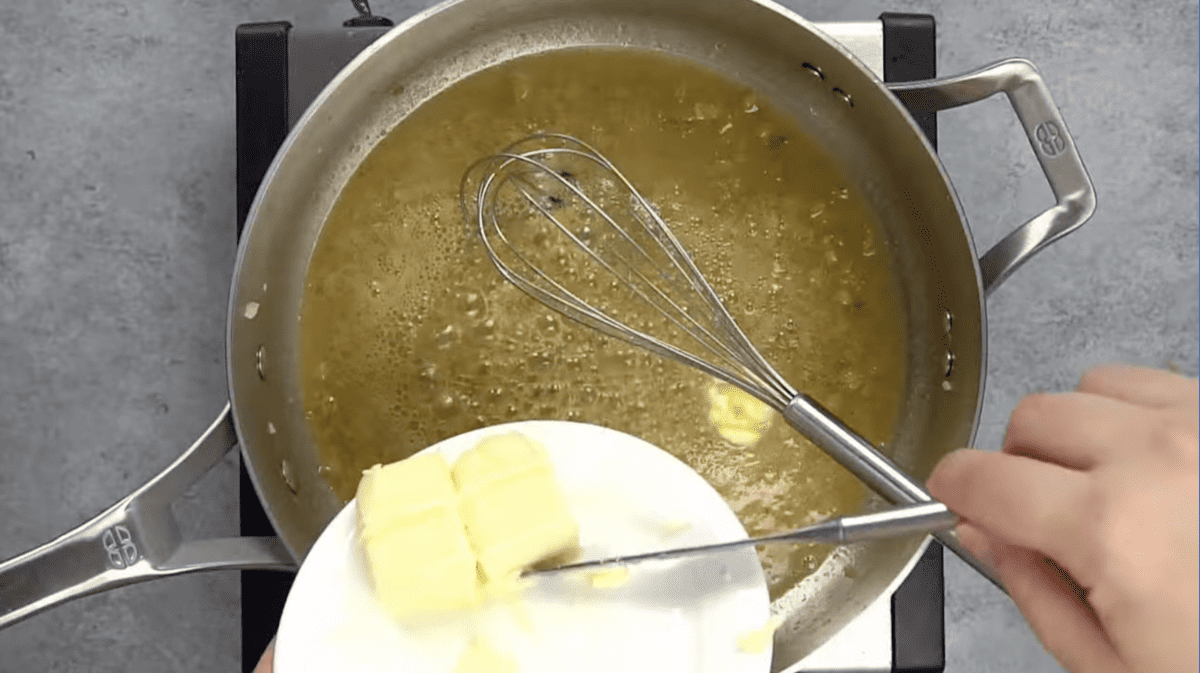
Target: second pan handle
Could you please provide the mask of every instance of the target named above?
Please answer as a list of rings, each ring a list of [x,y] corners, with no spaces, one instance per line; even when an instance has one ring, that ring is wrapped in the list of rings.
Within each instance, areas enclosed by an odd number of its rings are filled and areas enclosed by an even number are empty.
[[[923,110],[944,110],[979,101],[999,93],[1005,94],[1018,118],[1055,197],[1056,204],[1014,230],[981,256],[979,261],[985,297],[989,294],[1015,270],[1047,246],[1080,227],[1092,216],[1096,206],[1096,197],[1092,183],[1067,127],[1044,81],[1034,65],[1024,59],[1008,59],[959,76],[933,80],[888,84],[888,89],[907,105]]]

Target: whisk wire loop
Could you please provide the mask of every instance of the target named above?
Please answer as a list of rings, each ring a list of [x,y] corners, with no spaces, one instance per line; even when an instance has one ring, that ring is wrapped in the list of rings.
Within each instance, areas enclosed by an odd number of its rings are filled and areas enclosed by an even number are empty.
[[[796,394],[753,347],[652,204],[639,193],[624,174],[586,142],[561,134],[536,134],[474,164],[464,176],[460,196],[463,212],[483,242],[489,258],[507,280],[554,310],[610,336],[691,365],[723,381],[742,388],[781,411]],[[704,351],[707,358],[635,328],[580,297],[532,261],[506,232],[503,191],[511,186],[526,205],[625,288],[664,317]],[[583,215],[598,218],[616,238],[597,236],[586,237],[572,230],[554,212],[576,203]],[[574,172],[555,167],[558,163],[570,163]],[[601,204],[605,193],[617,194]]]
[[[686,309],[665,293],[639,270],[638,266],[616,250],[611,251],[611,255],[616,258],[616,267],[573,233],[547,208],[532,194],[523,188],[519,188],[520,193],[528,200],[529,204],[581,249],[594,261],[602,266],[647,303],[659,311],[672,323],[691,336],[713,354],[730,366],[738,366],[737,353],[719,339]],[[564,185],[597,211],[616,230],[617,225],[611,216],[575,185],[560,177]],[[654,261],[644,248],[626,234],[626,239],[646,262]],[[534,272],[566,293],[571,294],[535,267]],[[659,272],[660,278],[669,279],[660,268]],[[640,283],[633,283],[629,275],[635,276]],[[652,294],[644,292],[642,287],[648,287]],[[678,320],[677,315],[682,316],[685,321]]]

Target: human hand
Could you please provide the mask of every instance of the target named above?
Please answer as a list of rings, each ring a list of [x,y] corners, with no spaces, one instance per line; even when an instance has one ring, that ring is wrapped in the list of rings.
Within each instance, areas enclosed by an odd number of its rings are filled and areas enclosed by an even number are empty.
[[[274,640],[273,638],[267,647],[255,668],[253,673],[273,673],[273,662]]]
[[[1155,370],[1109,365],[1090,370],[1073,393],[1031,395],[1022,400],[1012,414],[1001,453],[964,449],[948,455],[938,464],[927,484],[929,491],[963,519],[957,531],[963,545],[995,570],[1046,649],[1071,673],[1176,673],[1199,670],[1197,634],[1200,629],[1200,596],[1198,538],[1198,454],[1200,450],[1200,395],[1197,380]]]

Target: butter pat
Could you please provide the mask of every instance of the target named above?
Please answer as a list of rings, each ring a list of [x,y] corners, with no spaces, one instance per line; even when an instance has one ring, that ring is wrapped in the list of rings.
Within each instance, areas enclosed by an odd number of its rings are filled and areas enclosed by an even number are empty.
[[[455,669],[455,673],[518,673],[518,667],[515,661],[505,654],[494,649],[487,643],[481,640],[475,640],[464,653]]]
[[[772,616],[763,628],[746,633],[738,637],[737,644],[740,651],[744,653],[753,654],[764,652],[771,643],[775,632],[783,622],[783,618],[779,616]]]
[[[591,585],[595,588],[601,589],[616,588],[625,585],[628,581],[630,576],[629,569],[623,565],[611,568],[592,573],[588,578]]]
[[[509,577],[538,561],[578,547],[578,528],[555,481],[552,466],[545,448],[516,432],[487,438],[459,458],[452,469],[452,477],[460,497],[458,511],[484,577],[490,582]]]
[[[714,383],[708,390],[710,402],[709,420],[723,438],[736,445],[745,446],[755,443],[767,432],[773,419],[771,407],[733,385],[725,383]]]
[[[377,595],[387,611],[399,619],[474,606],[478,601],[476,559],[472,553],[457,511],[458,499],[446,461],[437,454],[423,454],[386,466],[377,465],[365,471],[357,492],[359,533]]]
[[[660,525],[662,535],[669,538],[677,536],[689,530],[692,526],[691,522],[683,519],[669,519],[661,522]]]

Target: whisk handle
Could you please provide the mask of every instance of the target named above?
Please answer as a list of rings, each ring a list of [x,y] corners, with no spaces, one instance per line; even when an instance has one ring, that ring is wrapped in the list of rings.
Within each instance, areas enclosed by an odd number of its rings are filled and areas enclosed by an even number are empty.
[[[865,439],[848,427],[806,394],[797,394],[781,412],[786,421],[837,462],[893,505],[936,502],[922,486],[889,459],[880,453]],[[936,538],[1004,592],[1008,593],[993,570],[980,562],[963,547],[952,530],[935,533]]]
[[[804,394],[798,394],[783,411],[783,417],[806,437],[879,494],[893,504],[931,502],[933,498],[898,466],[875,449],[870,443],[840,421],[815,401]]]

